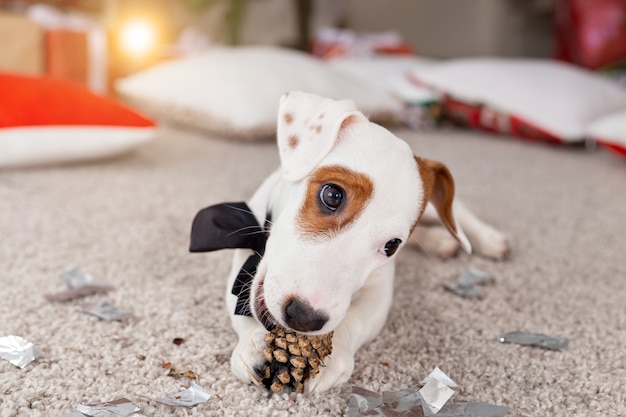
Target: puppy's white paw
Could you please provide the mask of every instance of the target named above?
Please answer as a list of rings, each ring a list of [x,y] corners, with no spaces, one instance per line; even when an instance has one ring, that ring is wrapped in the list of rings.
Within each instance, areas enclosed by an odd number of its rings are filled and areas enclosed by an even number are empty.
[[[314,377],[309,379],[305,384],[304,391],[306,395],[314,392],[323,392],[333,387],[347,382],[351,375],[354,369],[354,357],[352,353],[335,345],[332,354],[325,359],[323,365],[320,365],[320,373]]]
[[[485,226],[476,237],[475,241],[471,242],[474,250],[481,255],[494,259],[499,260],[503,259],[509,253],[509,244],[507,238],[499,231],[489,226]]]
[[[260,371],[264,364],[265,360],[262,355],[263,349],[267,347],[265,340],[265,336],[267,332],[261,325],[252,330],[243,337],[240,338],[231,356],[231,368],[233,373],[241,380],[248,383],[251,382],[257,385],[261,383],[262,378]]]

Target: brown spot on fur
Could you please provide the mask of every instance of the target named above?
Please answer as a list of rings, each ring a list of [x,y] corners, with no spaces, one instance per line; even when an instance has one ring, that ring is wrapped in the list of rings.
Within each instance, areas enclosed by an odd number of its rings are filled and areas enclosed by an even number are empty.
[[[322,126],[318,124],[319,125],[314,125],[312,124],[307,127],[312,131],[315,131],[318,135],[321,131],[322,129]]]
[[[293,114],[289,113],[285,113],[284,116],[284,120],[287,125],[289,125],[293,123],[294,118]]]
[[[320,119],[320,120],[324,118],[325,117],[325,113],[323,112],[318,115],[318,119]]]
[[[307,234],[331,236],[340,232],[351,225],[363,211],[372,195],[374,187],[371,179],[366,175],[341,166],[325,166],[318,169],[311,174],[307,187],[305,198],[297,218],[297,224],[300,230]],[[332,183],[341,187],[345,192],[343,203],[337,211],[330,213],[325,212],[319,200],[320,188],[326,183]]]
[[[289,148],[294,149],[296,148],[299,142],[299,140],[297,136],[295,135],[290,135],[288,138],[288,144]]]
[[[453,213],[453,203],[455,191],[455,186],[453,178],[450,172],[446,166],[438,162],[426,159],[415,157],[422,180],[424,188],[424,199],[417,219],[412,230],[415,228],[425,209],[428,201],[431,201],[437,211],[442,222],[453,235],[457,238],[457,231]]]

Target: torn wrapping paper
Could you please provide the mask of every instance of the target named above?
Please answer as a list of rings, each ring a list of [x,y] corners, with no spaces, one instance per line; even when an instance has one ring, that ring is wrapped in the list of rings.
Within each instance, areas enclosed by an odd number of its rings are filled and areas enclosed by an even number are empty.
[[[454,381],[453,381],[437,367],[422,381],[423,387],[418,391],[422,398],[422,403],[425,415],[431,415],[439,412],[455,392],[454,389],[458,387]]]
[[[353,386],[349,402],[349,417],[363,417],[367,416],[396,417],[402,416],[419,417],[431,416],[444,417],[504,417],[508,411],[508,407],[491,405],[484,402],[456,402],[448,401],[458,385],[437,367],[422,381],[423,389],[411,388],[395,391],[386,391],[381,394],[359,387]]]
[[[31,362],[43,354],[42,351],[30,342],[18,336],[10,335],[4,337],[0,337],[0,357],[8,361],[12,364],[22,369]]]
[[[72,289],[53,294],[46,294],[45,297],[48,301],[55,302],[63,302],[72,300],[110,291],[113,287],[89,286],[85,286],[80,288]]]
[[[514,331],[499,335],[498,340],[502,343],[511,343],[528,346],[534,346],[557,351],[561,351],[567,348],[569,341],[568,339],[549,336],[544,334],[518,331]]]
[[[93,404],[80,404],[76,407],[76,411],[64,415],[61,417],[140,417],[145,417],[142,415],[137,413],[141,408],[124,398],[113,401]]]
[[[457,384],[451,379],[437,366],[428,376],[421,381],[421,385],[425,385],[433,380],[442,382],[442,383],[451,388],[458,388]]]
[[[503,417],[509,412],[509,407],[492,405],[485,402],[449,402],[435,415],[438,417]]]
[[[383,410],[387,416],[391,412],[414,416],[423,416],[423,410],[421,396],[415,389],[403,389],[405,390],[393,391],[385,391],[382,395],[382,400],[384,405]],[[397,414],[392,414],[390,415],[394,416]]]
[[[156,399],[156,401],[173,406],[179,406],[190,407],[208,401],[212,395],[197,384],[191,380],[190,388],[179,393]]]
[[[72,289],[81,288],[87,286],[94,286],[109,287],[106,283],[98,280],[92,275],[81,270],[77,268],[61,273],[60,278]]]
[[[378,416],[383,416],[394,417],[400,415],[422,417],[423,414],[420,394],[415,390],[387,391],[382,394],[359,387],[353,386],[349,402],[349,417]]]
[[[45,298],[53,302],[63,302],[100,293],[105,293],[112,290],[113,287],[98,280],[90,274],[84,272],[76,268],[65,272],[60,275],[60,278],[66,283],[69,288],[68,290],[53,294],[46,294]]]
[[[353,386],[349,404],[349,417],[364,417],[368,416],[391,417],[405,416],[410,417],[425,417],[421,397],[417,389],[406,389],[398,391],[386,391],[381,395],[375,392],[359,387]],[[504,417],[510,409],[505,406],[497,406],[482,402],[456,402],[448,401],[437,414],[433,414],[437,417]]]
[[[444,283],[443,285],[445,289],[454,293],[464,298],[483,298],[484,294],[482,286],[496,282],[493,276],[485,272],[471,268],[461,272],[455,283]]]
[[[495,280],[493,276],[486,272],[471,268],[463,271],[457,279],[457,283],[462,286],[472,286],[489,284],[495,282]]]
[[[77,308],[78,310],[87,314],[93,315],[98,317],[107,321],[121,321],[131,317],[131,314],[121,310],[113,305],[107,302],[103,301],[96,301],[94,302],[86,303],[82,305]]]

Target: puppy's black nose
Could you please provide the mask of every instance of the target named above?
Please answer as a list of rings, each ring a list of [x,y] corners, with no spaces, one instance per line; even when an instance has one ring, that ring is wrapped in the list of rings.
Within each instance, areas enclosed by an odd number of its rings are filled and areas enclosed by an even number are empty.
[[[284,310],[285,322],[292,330],[304,332],[315,331],[321,329],[328,320],[328,316],[323,312],[315,310],[307,302],[295,297],[289,299],[285,304]]]

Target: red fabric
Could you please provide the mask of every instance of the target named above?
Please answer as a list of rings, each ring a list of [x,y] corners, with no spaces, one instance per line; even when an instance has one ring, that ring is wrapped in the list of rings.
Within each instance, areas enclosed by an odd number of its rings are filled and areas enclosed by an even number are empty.
[[[445,96],[442,102],[442,112],[451,120],[456,123],[473,128],[482,128],[480,121],[480,117],[482,106],[483,105],[466,103],[452,98],[448,96]]]
[[[626,0],[557,0],[555,5],[556,27],[556,43],[555,58],[574,63],[592,69],[597,69],[626,60]]]
[[[470,103],[458,100],[446,95],[442,102],[442,113],[456,124],[492,133],[503,134],[530,140],[540,140],[555,143],[563,143],[562,139],[526,121],[522,118],[517,116],[494,111],[478,103]]]
[[[96,95],[80,85],[57,80],[4,73],[0,73],[0,128],[63,125],[141,127],[152,127],[156,125],[153,121],[122,105],[113,99]]]
[[[606,142],[598,139],[597,143],[602,146],[624,157],[626,157],[626,147],[610,142]]]

